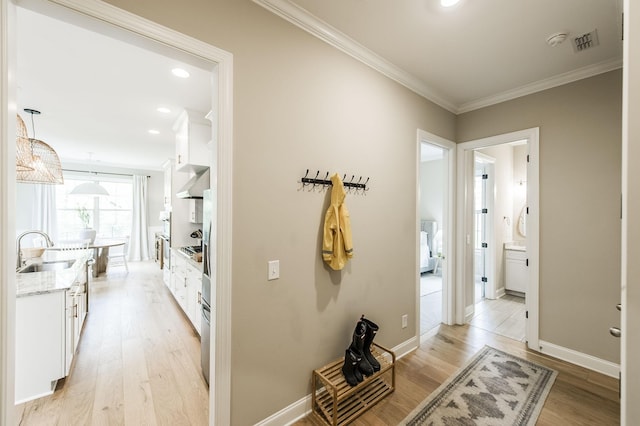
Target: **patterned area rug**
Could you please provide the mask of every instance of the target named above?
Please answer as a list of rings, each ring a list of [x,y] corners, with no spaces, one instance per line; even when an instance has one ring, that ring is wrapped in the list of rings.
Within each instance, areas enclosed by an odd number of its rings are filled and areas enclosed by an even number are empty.
[[[548,368],[514,356],[490,347],[486,346],[451,378],[446,381],[413,411],[401,424],[409,426],[462,426],[535,425],[546,398],[557,376],[557,372]]]

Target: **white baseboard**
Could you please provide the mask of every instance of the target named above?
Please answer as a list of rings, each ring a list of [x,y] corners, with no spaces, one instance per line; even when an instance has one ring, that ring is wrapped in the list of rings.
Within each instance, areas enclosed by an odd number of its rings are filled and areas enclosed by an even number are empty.
[[[475,307],[473,304],[468,306],[465,309],[465,323],[466,323],[470,322],[473,317],[475,311]]]
[[[500,287],[496,292],[496,297],[497,299],[502,297],[506,294],[505,289],[505,287]]]
[[[603,374],[614,378],[619,379],[620,365],[586,354],[541,340],[539,342],[540,352],[571,363]]]
[[[277,412],[256,424],[256,426],[275,426],[290,425],[311,413],[311,407],[312,399],[311,395],[307,395],[299,400]]]
[[[438,332],[440,327],[438,326],[437,326],[425,333],[420,336],[420,344],[424,343],[427,340],[435,336]]]
[[[254,426],[287,426],[292,424],[311,413],[312,396],[310,394],[306,396],[259,422]],[[390,349],[396,354],[396,359],[399,359],[418,348],[418,337],[416,336]]]

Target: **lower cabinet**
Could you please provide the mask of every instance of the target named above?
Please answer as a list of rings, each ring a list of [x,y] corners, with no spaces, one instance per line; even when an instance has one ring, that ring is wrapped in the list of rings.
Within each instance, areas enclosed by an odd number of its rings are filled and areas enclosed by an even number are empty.
[[[168,287],[179,305],[198,333],[200,333],[201,327],[201,303],[202,281],[202,272],[191,264],[183,255],[176,253],[172,250],[171,259],[171,275]]]

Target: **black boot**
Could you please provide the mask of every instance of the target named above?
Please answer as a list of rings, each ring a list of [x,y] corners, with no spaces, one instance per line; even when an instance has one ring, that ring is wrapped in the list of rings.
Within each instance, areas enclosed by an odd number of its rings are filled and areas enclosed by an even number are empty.
[[[349,349],[345,350],[345,361],[342,368],[342,371],[346,381],[350,386],[355,386],[359,383],[357,382],[362,381],[362,377],[360,374],[360,381],[357,377],[355,373],[359,373],[358,369],[358,365],[361,360],[354,352]]]
[[[367,326],[363,321],[359,321],[357,324],[353,334],[352,345],[348,348],[361,358],[358,364],[358,370],[365,376],[370,376],[374,373],[374,369],[369,362],[364,356],[363,350],[366,334]]]
[[[375,372],[380,371],[380,364],[371,353],[370,349],[374,338],[376,334],[379,329],[378,325],[367,319],[362,318],[361,322],[364,322],[366,326],[366,330],[364,342],[363,347],[363,356],[369,363]]]

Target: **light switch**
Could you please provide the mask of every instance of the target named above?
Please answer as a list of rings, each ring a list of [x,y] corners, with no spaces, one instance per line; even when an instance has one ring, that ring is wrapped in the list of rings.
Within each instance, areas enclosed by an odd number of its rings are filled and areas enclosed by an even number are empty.
[[[268,280],[274,280],[279,278],[279,260],[268,261]]]

